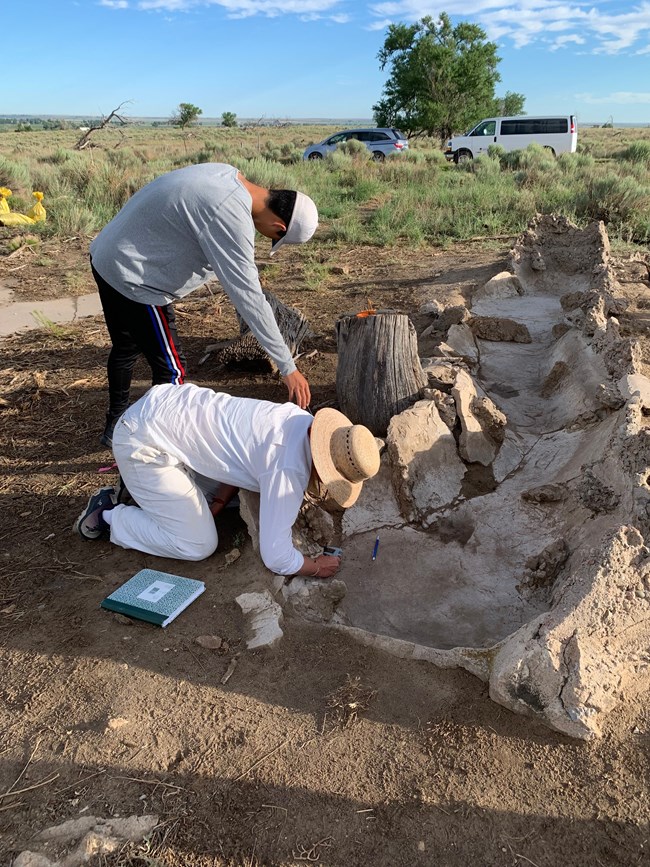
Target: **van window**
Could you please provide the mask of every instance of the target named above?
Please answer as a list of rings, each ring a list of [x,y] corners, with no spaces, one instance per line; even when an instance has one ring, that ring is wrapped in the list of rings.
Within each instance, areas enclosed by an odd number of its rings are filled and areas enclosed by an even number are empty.
[[[480,124],[471,132],[471,136],[494,136],[496,133],[496,121],[493,120],[489,121],[485,121]]]
[[[501,135],[531,135],[568,133],[568,119],[564,117],[562,118],[535,118],[511,120],[503,120],[501,123]]]
[[[405,140],[407,139],[407,136],[401,131],[397,129],[393,128],[392,131],[396,139],[400,139]]]

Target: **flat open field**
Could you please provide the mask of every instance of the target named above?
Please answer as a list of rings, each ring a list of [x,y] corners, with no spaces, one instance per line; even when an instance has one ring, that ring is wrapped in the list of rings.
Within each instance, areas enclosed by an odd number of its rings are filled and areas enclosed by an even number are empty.
[[[626,697],[608,717],[602,739],[581,744],[491,703],[484,684],[469,674],[381,655],[321,626],[286,618],[284,639],[272,651],[246,651],[244,620],[233,599],[261,583],[263,568],[237,514],[221,518],[219,550],[203,563],[177,563],[111,547],[108,543],[84,543],[70,528],[93,489],[116,480],[111,454],[98,444],[106,403],[105,364],[109,343],[101,315],[71,323],[51,324],[3,339],[0,345],[1,526],[0,599],[0,864],[9,865],[22,850],[44,850],[37,833],[66,820],[154,814],[159,818],[149,838],[91,858],[90,864],[218,867],[319,864],[337,867],[504,867],[650,864],[650,686]],[[260,238],[258,260],[263,285],[303,312],[313,328],[300,366],[311,382],[314,407],[336,400],[334,323],[340,314],[365,309],[367,301],[414,315],[424,301],[458,302],[505,267],[514,233],[484,230],[487,240],[354,242],[337,234],[333,206],[312,244],[268,258],[268,242]],[[86,255],[91,232],[36,233],[32,244],[18,230],[0,229],[0,286],[31,303],[93,291]],[[235,394],[282,401],[284,388],[267,373],[225,370],[204,359],[205,345],[237,335],[233,309],[215,283],[177,304],[178,325],[187,352],[190,380]],[[167,630],[126,621],[98,608],[102,598],[144,566],[204,579],[207,591]],[[615,272],[630,307],[620,319],[622,333],[639,339],[645,363],[650,363],[648,247],[621,239],[615,250]],[[383,192],[355,206],[362,224],[380,207]],[[203,634],[224,638],[220,650],[208,650],[195,642]],[[134,397],[147,389],[147,366],[139,366]],[[617,130],[595,130],[593,150],[603,147],[599,135]],[[241,558],[228,566],[226,556],[238,546]],[[63,851],[49,843],[52,859]]]

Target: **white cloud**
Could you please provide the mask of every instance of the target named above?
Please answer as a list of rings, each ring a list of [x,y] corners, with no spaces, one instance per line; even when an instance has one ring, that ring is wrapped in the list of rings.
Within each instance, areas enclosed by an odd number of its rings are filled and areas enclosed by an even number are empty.
[[[537,41],[547,42],[546,33],[567,33],[571,38],[563,41],[553,40],[554,50],[569,42],[575,42],[581,38],[586,45],[588,39],[593,53],[615,54],[638,47],[637,53],[650,53],[650,0],[645,0],[633,6],[616,0],[571,0],[567,3],[560,0],[446,0],[387,0],[370,4],[369,11],[377,20],[370,29],[381,29],[389,23],[414,22],[428,15],[437,20],[442,10],[455,17],[474,20],[484,28],[491,39],[510,39],[518,49]],[[580,32],[580,37],[573,38],[576,31]]]
[[[606,104],[631,105],[646,105],[650,104],[650,92],[616,92],[604,96],[596,95],[589,93],[579,93],[574,95],[576,99],[591,105]]]
[[[341,0],[138,0],[138,8],[142,10],[158,10],[171,12],[188,11],[199,7],[212,6],[217,6],[222,8],[230,18],[246,18],[256,16],[275,17],[288,14],[295,14],[306,18],[315,16],[322,17],[340,5]]]
[[[124,9],[128,8],[128,0],[99,0],[99,5],[105,7],[115,9]]]
[[[567,46],[572,43],[574,44],[581,45],[585,44],[585,39],[577,34],[569,34],[558,37],[549,50],[554,51]]]

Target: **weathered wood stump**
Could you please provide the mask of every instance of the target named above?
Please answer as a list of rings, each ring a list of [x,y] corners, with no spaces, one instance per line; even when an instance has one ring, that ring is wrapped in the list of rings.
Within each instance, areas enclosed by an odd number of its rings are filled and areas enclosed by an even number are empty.
[[[336,382],[338,400],[341,409],[353,422],[365,425],[377,436],[385,437],[391,417],[405,410],[419,399],[421,389],[427,385],[427,379],[422,370],[417,349],[417,339],[414,327],[406,314],[387,310],[341,317],[336,324],[338,359]]]

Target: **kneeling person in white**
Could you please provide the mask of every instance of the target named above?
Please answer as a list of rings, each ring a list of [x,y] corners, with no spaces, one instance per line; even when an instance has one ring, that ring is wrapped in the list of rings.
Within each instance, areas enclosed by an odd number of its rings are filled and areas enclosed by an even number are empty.
[[[110,528],[110,540],[119,546],[159,556],[188,560],[202,560],[216,551],[218,540],[213,509],[198,483],[200,477],[225,486],[260,492],[260,554],[267,568],[279,574],[331,577],[341,564],[338,557],[322,555],[314,559],[303,556],[292,544],[292,530],[306,491],[327,495],[346,508],[355,503],[364,481],[379,470],[379,453],[373,434],[365,427],[353,424],[340,412],[327,408],[312,415],[291,403],[281,404],[235,397],[191,384],[154,386],[119,418],[113,438],[113,451],[122,479],[138,506],[115,505],[114,498],[104,491],[94,495],[75,525],[85,539],[102,538]]]

